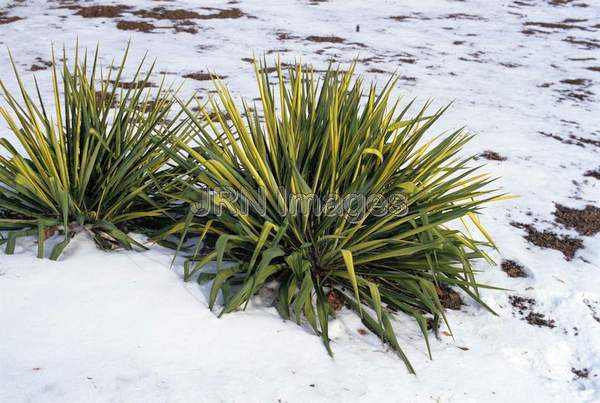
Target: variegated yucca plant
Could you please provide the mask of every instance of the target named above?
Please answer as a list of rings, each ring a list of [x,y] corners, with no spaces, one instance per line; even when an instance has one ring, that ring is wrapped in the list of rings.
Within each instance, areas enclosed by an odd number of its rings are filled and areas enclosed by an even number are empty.
[[[190,214],[162,234],[184,233],[182,240],[199,234],[198,246],[185,263],[185,278],[213,281],[209,301],[212,310],[220,294],[223,298],[222,314],[246,307],[250,299],[262,288],[277,285],[274,304],[282,317],[310,324],[331,354],[328,321],[342,305],[358,313],[365,325],[398,353],[412,373],[413,369],[397,341],[391,318],[398,311],[414,317],[424,336],[429,351],[428,324],[436,329],[445,316],[438,292],[443,287],[458,287],[483,306],[473,264],[476,259],[491,261],[483,249],[494,245],[477,218],[483,204],[502,197],[488,188],[492,179],[470,166],[473,157],[461,157],[460,150],[471,138],[460,130],[434,137],[427,135],[446,108],[429,113],[427,104],[408,118],[413,102],[400,110],[392,96],[395,78],[378,90],[373,84],[365,91],[361,77],[355,77],[353,64],[346,72],[331,67],[321,78],[300,63],[285,69],[278,63],[274,80],[269,74],[274,70],[255,62],[260,102],[252,108],[244,101],[239,108],[224,84],[215,77],[216,95],[200,105],[197,113],[184,106],[192,126],[175,138],[173,157],[180,190],[173,197],[193,204]],[[401,195],[404,206],[400,214],[376,214],[372,205],[358,217],[346,211],[325,215],[314,200],[337,196],[336,201],[352,194],[365,196],[378,195],[384,199]],[[476,238],[455,224],[461,223],[483,234]],[[314,195],[316,199],[289,198],[289,195]]]
[[[103,71],[99,66],[97,48],[93,58],[81,57],[76,50],[72,66],[68,66],[64,50],[62,68],[58,68],[52,51],[52,99],[43,101],[37,82],[35,96],[29,94],[12,61],[21,98],[19,101],[0,80],[5,106],[0,108],[0,113],[10,129],[10,136],[0,133],[0,229],[9,232],[5,240],[7,253],[14,253],[16,240],[23,236],[37,236],[39,257],[44,257],[44,240],[57,233],[62,233],[65,239],[53,248],[50,258],[57,259],[74,235],[80,231],[88,231],[101,248],[142,246],[126,234],[127,229],[140,220],[164,216],[165,199],[159,194],[165,179],[162,173],[168,157],[162,146],[177,130],[177,121],[166,119],[175,99],[163,82],[156,91],[151,92],[149,79],[153,66],[148,66],[148,71],[142,74],[143,60],[129,83],[122,78],[128,52],[127,48],[120,64],[114,65]]]

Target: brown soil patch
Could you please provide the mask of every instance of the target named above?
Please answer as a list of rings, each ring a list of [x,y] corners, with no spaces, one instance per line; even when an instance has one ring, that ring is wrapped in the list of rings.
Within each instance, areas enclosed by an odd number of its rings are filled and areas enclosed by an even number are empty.
[[[534,35],[538,33],[543,34],[548,34],[548,32],[540,30],[532,29],[524,29],[520,32],[522,33],[529,36]]]
[[[600,41],[593,39],[585,39],[577,38],[570,36],[562,40],[564,41],[572,44],[581,46],[584,49],[589,50],[596,49],[600,48]]]
[[[467,55],[471,57],[472,58],[460,57],[459,56],[459,60],[464,61],[474,62],[479,63],[484,63],[483,59],[482,61],[481,58],[481,57],[485,55],[485,53],[481,51],[477,51]]]
[[[485,151],[479,155],[480,157],[488,160],[497,161],[503,161],[507,160],[507,158],[494,151],[490,150]]]
[[[517,278],[521,277],[522,278],[527,276],[524,270],[523,266],[512,260],[504,260],[501,264],[501,268],[508,276],[513,278]]]
[[[149,18],[163,20],[163,19],[170,20],[193,19],[202,17],[199,13],[193,11],[185,10],[181,9],[169,10],[163,7],[156,7],[149,10],[137,10],[132,14],[139,16],[143,18]]]
[[[572,139],[582,143],[592,145],[596,147],[600,147],[600,140],[597,140],[585,138],[580,136],[570,135],[569,137]]]
[[[300,37],[291,34],[287,32],[282,31],[278,31],[277,33],[276,31],[276,38],[281,41],[297,39]]]
[[[34,71],[46,70],[48,67],[35,64],[33,64],[29,69],[29,71],[36,72]]]
[[[540,313],[533,312],[529,312],[529,313],[525,318],[525,319],[529,324],[541,327],[545,327],[554,328],[555,326],[555,321],[552,319],[545,319],[545,315]]]
[[[415,17],[403,15],[399,16],[394,16],[388,17],[391,19],[400,22],[406,21],[410,19],[414,19]]]
[[[22,17],[14,16],[6,16],[6,12],[0,12],[0,25],[8,24],[19,20],[23,19]]]
[[[563,6],[570,5],[578,7],[585,8],[589,6],[585,3],[577,3],[573,4],[575,0],[548,0],[548,4],[555,6]]]
[[[567,19],[563,21],[555,23],[543,22],[525,22],[524,25],[527,26],[533,26],[550,29],[558,29],[565,30],[576,29],[585,31],[589,31],[588,28],[575,25],[572,24],[583,21],[581,20]]]
[[[502,65],[501,66],[509,68],[515,68],[523,66],[515,63],[506,62],[502,62],[498,64]]]
[[[174,26],[175,31],[178,32],[182,32],[187,33],[194,34],[198,33],[198,30],[193,26],[191,22],[187,21],[184,21],[180,24],[178,24]]]
[[[32,64],[32,65],[29,70],[34,72],[36,71],[45,70],[50,67],[52,66],[52,62],[44,60],[40,57],[36,57],[36,63]]]
[[[596,72],[600,72],[600,66],[590,66],[592,67],[588,67],[585,69]]]
[[[572,145],[576,145],[580,147],[585,147],[586,144],[592,145],[600,148],[600,141],[591,139],[584,138],[580,136],[576,136],[571,133],[567,139],[561,136],[554,134],[541,131],[538,131],[538,133],[556,140],[566,144]]]
[[[448,309],[459,310],[463,304],[463,302],[459,294],[455,291],[448,287],[444,286],[441,286],[436,288],[437,293],[441,303],[444,308]]]
[[[144,114],[153,113],[151,112],[157,111],[161,112],[165,110],[169,105],[169,103],[164,103],[166,102],[162,101],[159,103],[154,99],[143,102],[139,102],[136,109],[140,112],[144,111],[143,112]]]
[[[201,19],[205,20],[210,19],[235,19],[243,17],[252,17],[242,12],[239,8],[223,9],[211,14],[200,14],[194,11],[179,9],[170,10],[163,7],[156,7],[149,10],[139,10],[134,12],[135,15],[145,18],[149,18],[165,20],[176,20],[197,19]]]
[[[589,170],[584,173],[584,176],[591,177],[600,180],[600,167],[599,169],[593,170]]]
[[[571,370],[572,373],[576,375],[577,378],[588,378],[589,376],[589,369],[587,368],[575,369],[577,368],[572,367]]]
[[[482,17],[477,15],[472,14],[458,13],[454,13],[452,14],[448,14],[440,18],[442,19],[463,20],[484,20],[486,19]]]
[[[108,5],[104,6],[100,6],[78,7],[79,11],[75,14],[81,16],[85,18],[110,18],[121,17],[123,12],[125,12],[131,9],[131,7],[124,5]]]
[[[526,321],[531,325],[542,327],[547,327],[552,328],[556,327],[554,319],[546,319],[544,314],[538,313],[533,311],[533,307],[535,306],[536,302],[534,299],[511,295],[509,299],[510,304],[515,308],[521,317],[521,319]]]
[[[129,89],[149,88],[152,87],[156,87],[156,84],[153,83],[148,81],[148,82],[139,81],[135,82],[131,82],[121,81],[117,82],[113,80],[109,82],[118,88]]]
[[[305,38],[305,39],[312,42],[323,43],[342,43],[346,40],[345,39],[335,36],[318,36],[312,35]]]
[[[115,93],[115,95],[111,103],[110,94],[103,94],[102,91],[96,91],[95,96],[96,100],[96,104],[100,105],[100,104],[104,107],[116,108],[117,107],[119,102],[118,97]]]
[[[560,81],[561,83],[570,85],[579,86],[588,86],[591,84],[591,80],[580,78],[576,79],[565,79]]]
[[[122,30],[127,30],[143,32],[150,32],[157,27],[147,22],[141,21],[126,21],[122,20],[117,22],[117,29]]]
[[[397,59],[399,62],[409,64],[414,64],[416,61],[416,59],[408,58],[401,58]]]
[[[578,101],[587,101],[591,99],[594,95],[594,93],[590,91],[583,89],[578,89],[574,91],[570,90],[564,91],[558,91],[565,97],[561,99],[570,99]]]
[[[420,13],[413,13],[412,15],[408,15],[390,16],[389,18],[396,21],[401,22],[402,22],[413,19],[420,20],[430,20],[431,18],[424,15]]]
[[[277,67],[265,67],[267,68],[263,68],[259,69],[260,74],[261,73],[265,73],[270,74],[277,71],[278,70]]]
[[[553,232],[548,230],[541,232],[531,225],[527,224],[512,222],[511,225],[517,228],[524,229],[526,233],[525,239],[538,247],[554,249],[563,253],[565,259],[569,261],[573,259],[577,251],[583,247],[583,241],[578,238],[574,238],[567,235],[560,236]]]
[[[584,209],[574,209],[558,204],[554,213],[557,222],[568,228],[574,229],[581,235],[590,236],[594,235],[600,231],[600,208],[588,204]]]
[[[193,73],[190,73],[182,76],[185,78],[189,78],[192,79],[199,81],[206,81],[214,79],[212,78],[223,79],[227,77],[214,74],[203,72],[197,72]]]
[[[599,313],[596,307],[598,305],[598,301],[591,301],[587,299],[582,300],[584,303],[588,308],[591,312],[593,318],[596,322],[600,323],[600,311]]]
[[[336,290],[331,290],[327,295],[327,299],[329,304],[334,311],[338,311],[342,309],[344,305],[335,291]]]
[[[200,19],[236,19],[244,17],[255,18],[243,12],[238,8],[227,9],[218,11],[217,13],[201,16]]]

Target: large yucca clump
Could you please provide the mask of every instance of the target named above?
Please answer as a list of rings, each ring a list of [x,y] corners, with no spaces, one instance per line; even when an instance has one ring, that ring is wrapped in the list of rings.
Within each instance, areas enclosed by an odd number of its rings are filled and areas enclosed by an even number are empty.
[[[299,64],[284,73],[278,64],[276,82],[271,82],[267,66],[255,66],[261,105],[238,109],[226,87],[216,80],[216,96],[200,107],[199,115],[188,110],[193,130],[177,140],[178,152],[174,157],[182,174],[182,192],[176,196],[194,203],[196,217],[188,216],[186,230],[202,234],[202,245],[184,266],[187,280],[200,271],[199,281],[213,279],[209,305],[212,309],[221,290],[224,302],[221,314],[246,306],[250,298],[268,283],[279,285],[275,305],[282,317],[306,320],[323,341],[329,353],[328,320],[344,305],[358,313],[366,326],[399,353],[411,372],[412,368],[398,343],[389,317],[399,310],[415,318],[427,340],[428,324],[436,328],[445,314],[437,293],[448,286],[459,287],[481,304],[472,263],[476,259],[489,259],[481,248],[493,245],[476,217],[481,205],[498,197],[483,189],[491,180],[468,166],[473,157],[462,158],[458,153],[470,137],[460,131],[430,139],[426,134],[445,110],[428,114],[424,106],[413,118],[406,117],[411,104],[399,111],[390,100],[394,79],[378,91],[373,85],[365,93],[361,78],[354,78],[354,65],[344,72],[330,68],[321,79]],[[455,222],[467,219],[484,234],[485,243],[456,229]],[[216,271],[205,267],[210,261],[216,261]],[[183,228],[183,222],[167,233]]]
[[[38,257],[44,257],[44,240],[56,232],[64,233],[64,241],[55,246],[51,254],[52,259],[57,259],[74,234],[83,230],[90,232],[100,247],[111,248],[119,245],[129,248],[138,244],[125,234],[127,226],[139,219],[150,218],[162,215],[164,202],[157,196],[161,181],[160,171],[168,159],[162,145],[172,135],[172,124],[165,119],[174,101],[168,90],[162,85],[155,92],[156,98],[151,100],[148,80],[152,67],[142,75],[143,60],[130,82],[122,81],[122,74],[127,56],[127,50],[120,65],[111,65],[106,76],[99,67],[97,50],[90,64],[85,56],[82,61],[76,52],[72,68],[68,66],[64,52],[62,69],[57,69],[53,54],[52,66],[53,99],[43,103],[36,81],[37,102],[28,93],[15,67],[15,72],[22,99],[20,103],[0,80],[7,109],[0,107],[0,113],[7,123],[17,143],[13,145],[6,137],[0,138],[0,230],[8,230],[6,252],[13,253],[18,236],[38,235]]]

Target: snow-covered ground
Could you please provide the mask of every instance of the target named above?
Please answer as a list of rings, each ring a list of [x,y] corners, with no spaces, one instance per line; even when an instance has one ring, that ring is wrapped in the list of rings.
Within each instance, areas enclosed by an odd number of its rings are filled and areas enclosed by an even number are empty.
[[[323,69],[331,59],[345,64],[358,57],[358,69],[369,79],[383,79],[396,70],[401,77],[398,93],[407,99],[434,99],[437,106],[454,100],[454,105],[437,127],[438,131],[464,126],[477,135],[465,152],[494,151],[506,160],[488,162],[487,170],[501,178],[497,184],[520,198],[490,206],[482,219],[500,246],[495,261],[513,260],[524,267],[526,278],[511,278],[498,267],[483,268],[479,280],[511,291],[483,291],[484,300],[499,314],[497,318],[468,301],[460,311],[448,311],[454,339],[444,330],[439,341],[432,337],[433,360],[429,360],[415,324],[399,315],[396,324],[401,343],[418,373],[409,376],[402,362],[371,334],[362,335],[363,327],[355,316],[344,312],[332,324],[335,357],[331,359],[312,332],[280,319],[275,310],[257,301],[245,311],[218,318],[207,309],[206,288],[182,281],[178,268],[170,270],[171,251],[157,247],[147,252],[100,252],[83,235],[72,242],[59,262],[36,259],[33,239],[21,241],[14,256],[0,255],[0,402],[261,402],[402,401],[411,402],[600,401],[600,235],[584,235],[562,225],[553,213],[557,204],[572,208],[600,207],[600,50],[600,3],[596,0],[564,0],[276,1],[122,1],[130,7],[112,18],[83,18],[79,7],[116,2],[0,1],[0,45],[9,48],[28,85],[33,85],[32,65],[44,96],[49,97],[50,73],[44,62],[49,60],[51,42],[73,54],[76,41],[92,49],[99,41],[104,64],[119,56],[132,39],[132,66],[145,52],[157,60],[156,83],[162,71],[170,81],[191,73],[213,71],[223,76],[237,95],[255,98],[252,66],[245,59],[255,54],[273,60],[278,52],[284,61],[299,59]],[[564,235],[583,240],[582,246],[569,261],[561,252],[531,243],[567,245]],[[165,11],[141,12],[156,7],[197,12],[181,20],[151,18]],[[0,58],[0,77],[10,89],[16,87],[5,51]],[[187,79],[183,95],[210,90],[211,82]],[[569,221],[575,225],[595,222],[577,215]],[[0,122],[0,136],[12,137]],[[536,231],[551,230],[550,241]]]

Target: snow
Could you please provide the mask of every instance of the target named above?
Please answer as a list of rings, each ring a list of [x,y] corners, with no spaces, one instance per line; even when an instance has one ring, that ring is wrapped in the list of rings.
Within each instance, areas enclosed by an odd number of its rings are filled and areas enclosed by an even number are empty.
[[[524,231],[509,225],[513,220],[576,237],[578,233],[554,224],[554,202],[581,209],[587,204],[599,206],[600,181],[582,175],[600,166],[599,147],[566,144],[539,132],[600,140],[600,95],[588,95],[588,99],[564,98],[568,91],[597,91],[600,73],[587,68],[600,66],[599,2],[593,0],[555,1],[424,0],[419,2],[334,0],[315,4],[305,1],[248,1],[232,4],[216,1],[128,1],[135,10],[160,6],[210,12],[201,7],[238,8],[253,18],[197,20],[198,34],[175,32],[171,21],[142,19],[127,12],[116,18],[82,18],[59,2],[0,2],[0,10],[24,19],[0,25],[0,44],[9,48],[29,88],[34,83],[29,68],[39,57],[49,61],[51,41],[72,56],[76,40],[91,49],[99,42],[104,65],[120,55],[131,38],[131,66],[147,52],[150,59],[157,58],[156,83],[164,71],[169,79],[181,81],[184,74],[209,70],[222,74],[236,96],[255,97],[252,66],[241,59],[279,49],[282,61],[302,60],[323,69],[331,58],[345,65],[358,56],[358,69],[369,79],[385,80],[388,74],[368,72],[372,68],[412,78],[400,80],[398,92],[405,100],[434,98],[436,106],[455,101],[437,128],[439,132],[463,126],[477,135],[464,152],[496,151],[508,160],[499,162],[482,160],[503,189],[521,197],[488,207],[482,221],[497,241],[500,252],[492,254],[495,260],[512,259],[524,266],[529,278],[510,278],[497,267],[481,267],[480,281],[511,290],[482,292],[484,299],[500,316],[494,316],[470,302],[460,311],[447,312],[455,339],[443,333],[440,340],[431,337],[433,360],[429,360],[417,327],[400,314],[395,323],[402,346],[418,373],[410,376],[401,361],[371,334],[360,335],[361,323],[354,315],[344,312],[332,323],[334,358],[328,357],[319,339],[307,329],[282,320],[260,297],[245,311],[218,318],[207,309],[207,288],[194,283],[182,283],[179,263],[170,271],[171,252],[156,246],[147,252],[101,252],[83,235],[75,239],[59,262],[36,259],[34,239],[20,241],[15,256],[0,255],[0,402],[112,401],[119,402],[274,402],[387,401],[438,402],[525,401],[529,402],[600,401],[600,324],[593,316],[600,317],[600,235],[583,237],[584,248],[569,262],[557,251],[537,247],[523,239]],[[534,310],[555,321],[555,328],[530,326],[509,302],[509,295],[535,299]],[[148,33],[116,30],[116,20],[149,21],[161,28]],[[11,90],[16,84],[5,52],[0,60],[0,77]],[[211,88],[210,82],[186,80],[183,97],[198,89],[201,95]],[[545,28],[525,22],[563,22],[566,18],[587,20],[567,23],[577,28]],[[43,95],[49,100],[49,69],[35,72]],[[344,43],[315,43],[303,39],[311,35],[343,37]],[[279,41],[276,32],[286,32],[298,38]],[[590,80],[581,86],[560,82],[575,79]],[[577,377],[571,369],[590,371],[588,377]],[[0,122],[0,136],[7,136],[6,124]],[[525,28],[547,32],[523,34]],[[401,22],[389,16],[410,16]]]

